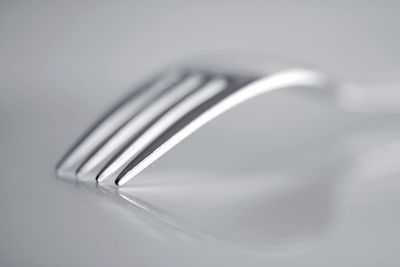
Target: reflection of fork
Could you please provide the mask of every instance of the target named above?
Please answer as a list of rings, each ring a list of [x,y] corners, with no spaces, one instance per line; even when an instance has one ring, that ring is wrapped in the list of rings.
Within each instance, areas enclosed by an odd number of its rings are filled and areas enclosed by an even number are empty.
[[[261,76],[257,73],[244,75],[236,71],[215,70],[215,66],[203,66],[183,65],[163,73],[144,85],[120,103],[107,115],[66,155],[57,168],[57,174],[62,177],[72,177],[87,178],[102,182],[107,179],[115,179],[115,184],[120,185],[124,184],[197,129],[220,114],[242,102],[265,92],[282,88],[299,87],[324,88],[327,82],[324,77],[310,70],[294,68],[284,68]]]

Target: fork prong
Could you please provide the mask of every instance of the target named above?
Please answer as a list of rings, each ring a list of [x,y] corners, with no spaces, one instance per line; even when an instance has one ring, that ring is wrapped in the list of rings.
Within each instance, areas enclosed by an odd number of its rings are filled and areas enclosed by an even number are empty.
[[[315,88],[320,89],[326,87],[326,79],[315,72],[303,70],[289,70],[284,72],[273,75],[257,80],[246,85],[232,86],[228,88],[220,94],[218,94],[202,105],[188,113],[181,119],[171,126],[155,139],[134,158],[131,161],[119,174],[114,183],[119,186],[124,184],[134,177],[169,150],[199,128],[206,123],[227,110],[249,99],[265,92],[282,88],[299,87]]]
[[[203,125],[225,111],[248,99],[268,91],[290,87],[325,88],[329,81],[316,72],[298,69],[279,71],[268,76],[233,75],[222,72],[212,72],[199,69],[185,67],[168,72],[159,79],[147,83],[119,104],[78,143],[67,155],[57,167],[57,174],[63,177],[96,178],[96,182],[102,182],[106,179],[115,180],[115,184],[119,186],[127,182],[181,141]]]
[[[150,126],[127,147],[122,150],[117,157],[113,158],[110,162],[99,174],[97,180],[101,182],[108,178],[116,178],[119,173],[123,170],[132,158],[133,158],[155,139],[189,112],[194,109],[225,89],[227,86],[227,79],[220,77],[222,78],[213,78],[206,83],[196,89],[196,91],[179,101],[172,107],[163,114],[157,120],[152,122]]]
[[[75,177],[76,173],[82,162],[86,160],[96,148],[104,142],[114,132],[129,119],[149,102],[164,90],[181,79],[184,73],[180,71],[170,71],[157,78],[145,83],[132,93],[126,97],[113,108],[83,136],[64,157],[57,166],[56,169],[58,175],[64,177]]]
[[[79,169],[77,173],[78,177],[92,178],[96,178],[97,174],[112,157],[126,145],[136,139],[138,135],[145,130],[152,121],[156,120],[162,114],[184,98],[203,83],[205,79],[204,75],[200,73],[190,74],[178,83],[175,84],[165,92],[139,112],[136,116],[133,117],[96,150]]]

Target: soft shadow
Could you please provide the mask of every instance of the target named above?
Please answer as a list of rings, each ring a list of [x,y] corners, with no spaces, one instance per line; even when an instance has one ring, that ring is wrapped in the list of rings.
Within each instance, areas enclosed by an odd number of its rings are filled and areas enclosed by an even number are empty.
[[[283,93],[281,98],[259,99],[224,115],[221,120],[213,121],[144,172],[128,186],[119,188],[92,183],[63,180],[68,184],[73,185],[94,203],[114,214],[141,225],[144,231],[150,231],[161,239],[177,237],[253,251],[293,253],[312,248],[321,242],[334,226],[337,205],[340,200],[340,192],[355,179],[363,179],[363,171],[369,166],[373,167],[376,158],[395,147],[394,151],[399,152],[398,143],[392,141],[399,139],[399,117],[395,115],[351,113],[304,100],[292,99]],[[257,114],[257,110],[267,110],[280,116],[260,116],[251,120],[244,120],[250,114]],[[391,167],[396,166],[399,160],[394,157]],[[391,162],[385,158],[384,162]]]

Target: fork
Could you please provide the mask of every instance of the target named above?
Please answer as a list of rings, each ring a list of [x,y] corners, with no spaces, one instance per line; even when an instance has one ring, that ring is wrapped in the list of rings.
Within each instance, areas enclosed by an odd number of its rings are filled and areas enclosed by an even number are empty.
[[[123,185],[196,130],[209,121],[233,107],[249,99],[269,91],[294,87],[310,89],[315,89],[320,92],[325,92],[330,82],[327,78],[315,71],[303,68],[293,68],[287,67],[262,71],[242,71],[226,65],[224,67],[200,63],[196,64],[182,64],[178,65],[158,74],[152,79],[140,86],[116,105],[77,142],[56,167],[57,176],[68,178],[88,179],[101,183],[107,180],[113,180],[117,186]]]

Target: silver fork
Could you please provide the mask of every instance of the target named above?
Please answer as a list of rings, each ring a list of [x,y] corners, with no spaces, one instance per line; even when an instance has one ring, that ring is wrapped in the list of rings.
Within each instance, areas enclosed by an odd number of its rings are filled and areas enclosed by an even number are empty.
[[[169,150],[203,125],[220,114],[246,100],[268,91],[290,87],[313,88],[324,93],[330,82],[325,77],[312,70],[284,67],[263,71],[256,70],[250,71],[233,70],[232,66],[226,67],[198,63],[198,64],[182,64],[158,75],[140,87],[118,104],[91,129],[67,154],[58,165],[56,169],[58,176],[71,178],[90,179],[100,182],[110,179],[118,186],[126,183]]]

